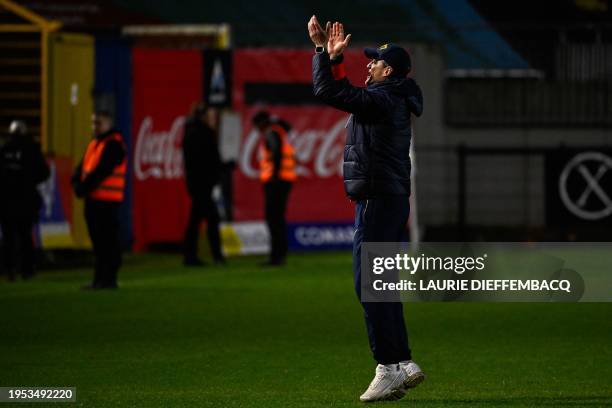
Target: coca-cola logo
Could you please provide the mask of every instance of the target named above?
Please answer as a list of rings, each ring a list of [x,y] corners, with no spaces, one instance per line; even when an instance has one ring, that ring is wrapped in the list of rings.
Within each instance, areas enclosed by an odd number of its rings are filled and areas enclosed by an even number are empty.
[[[289,135],[289,140],[294,148],[296,157],[296,172],[301,177],[314,177],[325,178],[342,175],[343,149],[343,140],[346,118],[343,118],[328,129],[306,129],[300,132],[292,130]],[[242,173],[250,178],[257,178],[259,174],[259,168],[256,164],[258,160],[259,133],[254,127],[248,134],[244,142],[240,153],[239,164]]]
[[[181,116],[175,119],[169,131],[154,131],[153,120],[149,115],[143,119],[137,136],[134,157],[134,173],[137,179],[142,181],[151,177],[157,179],[177,179],[183,177],[183,159],[181,147],[185,117]]]

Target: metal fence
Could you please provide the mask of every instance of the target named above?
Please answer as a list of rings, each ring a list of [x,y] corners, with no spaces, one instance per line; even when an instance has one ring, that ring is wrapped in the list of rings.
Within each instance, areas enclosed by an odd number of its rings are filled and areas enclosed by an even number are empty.
[[[515,50],[529,62],[529,70],[490,70],[482,71],[458,70],[449,72],[445,81],[445,121],[447,125],[461,127],[499,127],[514,126],[563,127],[567,126],[584,127],[610,127],[612,123],[612,37],[610,27],[601,25],[585,27],[513,31],[500,31],[512,44]]]

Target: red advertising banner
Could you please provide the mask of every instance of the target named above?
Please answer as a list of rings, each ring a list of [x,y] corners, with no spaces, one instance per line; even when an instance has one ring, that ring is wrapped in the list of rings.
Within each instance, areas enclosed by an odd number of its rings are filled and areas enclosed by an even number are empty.
[[[235,216],[237,220],[263,219],[263,194],[258,178],[258,146],[261,138],[251,124],[251,119],[258,110],[264,109],[290,123],[292,127],[290,138],[296,152],[299,179],[294,185],[288,204],[288,221],[293,222],[325,222],[350,221],[353,217],[353,205],[345,196],[342,178],[342,164],[348,114],[318,103],[312,97],[311,49],[299,50],[275,49],[247,49],[236,51],[234,55],[234,86],[235,108],[242,114],[243,132],[238,168],[234,178],[235,184],[234,192]],[[362,85],[367,75],[366,66],[368,61],[359,50],[346,53],[345,58],[348,77],[355,84]],[[260,94],[285,92],[270,103],[270,94],[262,96],[263,104],[247,92],[257,88],[261,89]],[[304,94],[304,100],[295,97],[296,93]],[[283,96],[288,101],[283,104]]]
[[[312,50],[268,49],[245,49],[235,51],[233,83],[234,107],[241,116],[243,125],[237,170],[234,174],[234,212],[236,221],[262,220],[263,216],[263,193],[258,177],[258,151],[260,136],[251,124],[251,117],[261,108],[291,123],[290,140],[296,151],[298,179],[291,194],[288,209],[288,221],[293,222],[350,222],[353,217],[353,205],[344,194],[342,176],[342,163],[348,114],[323,105],[313,97],[311,71]],[[134,48],[132,57],[133,77],[133,210],[134,250],[141,250],[153,242],[181,242],[188,214],[189,202],[184,183],[181,146],[185,116],[192,103],[202,99],[203,64],[201,52],[196,50],[171,50]],[[346,66],[349,79],[356,84],[362,84],[365,79],[367,59],[358,51],[346,52]],[[261,102],[258,95],[266,95]]]
[[[181,242],[189,210],[189,202],[183,178],[183,165],[181,148],[184,120],[192,104],[202,99],[202,55],[200,51],[184,50],[140,49],[135,47],[132,56],[133,78],[133,175],[133,208],[134,250],[143,250],[147,244],[154,242]]]

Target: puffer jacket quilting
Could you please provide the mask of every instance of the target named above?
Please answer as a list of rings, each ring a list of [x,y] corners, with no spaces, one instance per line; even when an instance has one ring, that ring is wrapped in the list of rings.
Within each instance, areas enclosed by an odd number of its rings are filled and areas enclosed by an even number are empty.
[[[321,53],[313,56],[313,82],[315,95],[322,99],[327,104],[352,114],[348,122],[346,143],[344,153],[343,173],[345,190],[348,196],[353,199],[373,198],[382,195],[410,195],[410,174],[411,166],[409,154],[411,139],[411,114],[421,116],[423,103],[421,90],[412,78],[392,78],[385,81],[372,84],[365,88],[353,87],[346,78],[334,80],[331,70],[331,62],[327,53]]]

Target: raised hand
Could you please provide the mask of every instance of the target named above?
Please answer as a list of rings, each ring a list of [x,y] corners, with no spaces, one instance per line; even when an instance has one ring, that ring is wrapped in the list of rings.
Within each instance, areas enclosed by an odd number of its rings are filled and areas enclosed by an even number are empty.
[[[345,38],[343,24],[338,22],[333,23],[327,22],[325,30],[320,25],[315,15],[313,15],[308,23],[308,29],[310,38],[315,46],[327,46],[328,53],[332,59],[339,55],[345,50],[349,43],[351,38],[351,34],[348,34]]]
[[[351,38],[351,34],[349,34],[345,37],[343,24],[338,22],[331,24],[328,22],[326,27],[328,36],[327,47],[329,55],[332,59],[341,54],[347,47],[349,43]]]
[[[313,42],[315,46],[325,46],[328,40],[328,34],[320,25],[315,15],[313,15],[308,23],[308,30],[311,41]],[[329,28],[330,23],[326,24]]]

